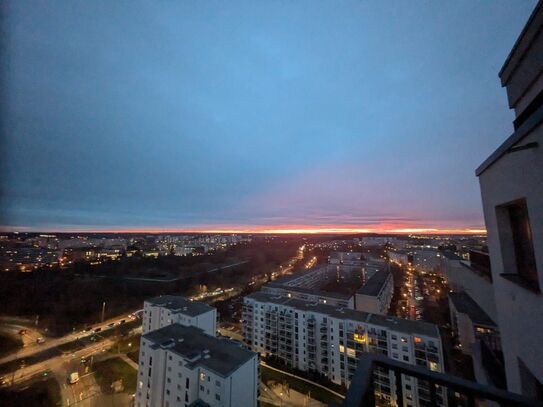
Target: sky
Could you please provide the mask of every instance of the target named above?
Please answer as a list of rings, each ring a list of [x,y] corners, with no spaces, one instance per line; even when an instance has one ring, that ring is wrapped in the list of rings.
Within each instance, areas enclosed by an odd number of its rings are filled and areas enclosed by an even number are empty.
[[[3,81],[0,176],[0,226],[6,230],[61,231],[161,231],[170,230],[207,231],[351,231],[484,230],[480,193],[474,169],[512,133],[513,116],[497,74],[534,7],[536,0],[456,1],[172,1],[45,1],[9,0],[3,3],[1,72]]]

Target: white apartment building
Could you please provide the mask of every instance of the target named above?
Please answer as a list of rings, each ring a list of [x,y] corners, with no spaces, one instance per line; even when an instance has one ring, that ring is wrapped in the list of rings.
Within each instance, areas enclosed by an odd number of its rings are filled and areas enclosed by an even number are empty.
[[[259,367],[258,355],[244,348],[239,344],[230,340],[216,338],[195,327],[173,324],[144,334],[141,339],[135,406],[140,407],[185,407],[199,405],[218,407],[257,407]]]
[[[363,352],[378,352],[402,362],[425,367],[438,372],[444,372],[441,340],[438,328],[432,324],[367,313],[354,310],[277,296],[267,293],[257,292],[244,297],[243,322],[243,333],[246,344],[254,351],[264,356],[274,356],[287,365],[301,370],[318,372],[336,384],[349,386],[357,366],[358,360]],[[428,400],[429,394],[423,383],[419,383],[413,378],[405,377],[401,380],[406,401],[403,406],[418,406],[421,400]],[[374,383],[375,389],[379,397],[387,403],[395,402],[396,381],[394,375],[388,372],[380,372]],[[438,399],[441,405],[447,405],[439,388]]]
[[[144,334],[171,324],[179,324],[187,326],[194,326],[200,328],[207,334],[212,336],[216,336],[217,324],[217,314],[216,309],[202,302],[192,301],[180,296],[165,295],[144,301],[144,307],[142,327]]]
[[[355,310],[377,314],[386,315],[389,310],[394,291],[394,286],[392,274],[386,271],[381,270],[374,273],[364,285],[355,292]]]
[[[543,401],[543,353],[541,347],[543,340],[543,200],[543,4],[540,0],[520,35],[499,74],[502,85],[506,87],[509,105],[515,111],[514,132],[479,167],[476,171],[480,184],[488,241],[498,325],[501,336],[508,390]]]

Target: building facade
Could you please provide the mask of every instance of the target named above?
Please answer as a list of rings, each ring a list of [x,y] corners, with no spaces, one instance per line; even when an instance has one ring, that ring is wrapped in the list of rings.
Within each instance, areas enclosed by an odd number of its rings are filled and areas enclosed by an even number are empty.
[[[476,171],[480,184],[490,257],[498,323],[500,330],[506,370],[508,390],[543,401],[543,354],[540,350],[543,339],[543,298],[541,290],[543,286],[543,62],[543,3],[540,1],[515,44],[499,75],[503,86],[507,89],[509,105],[515,111],[514,132]]]
[[[369,279],[364,286],[357,290],[355,296],[355,310],[377,314],[386,315],[390,307],[394,291],[394,284],[392,274],[386,271],[381,270],[373,274]]]
[[[215,308],[211,307],[204,303],[195,301],[190,301],[183,297],[167,295],[153,298],[145,301],[144,305],[143,320],[142,324],[143,334],[171,324],[179,324],[187,326],[194,326],[200,328],[207,334],[212,336],[216,336],[217,324],[217,313]]]
[[[205,333],[199,328],[177,324],[171,324],[143,335],[141,339],[135,406],[140,407],[188,407],[198,403],[215,407],[237,407],[242,406],[257,407],[259,377],[259,364],[258,355],[244,348],[239,344],[229,340],[216,338]]]
[[[379,352],[399,361],[425,367],[431,370],[440,372],[444,371],[442,346],[439,331],[435,325],[418,321],[413,321],[362,312],[350,309],[277,296],[267,293],[257,292],[244,297],[243,318],[243,333],[246,344],[254,351],[264,356],[273,356],[286,365],[305,371],[318,372],[338,385],[349,386],[356,368],[360,355],[364,352]],[[374,383],[377,395],[384,406],[395,402],[395,377],[387,372],[380,372]],[[416,406],[429,397],[428,389],[414,379],[404,378],[402,384],[403,395],[407,395],[405,406]],[[440,388],[438,394],[441,406],[446,404]]]

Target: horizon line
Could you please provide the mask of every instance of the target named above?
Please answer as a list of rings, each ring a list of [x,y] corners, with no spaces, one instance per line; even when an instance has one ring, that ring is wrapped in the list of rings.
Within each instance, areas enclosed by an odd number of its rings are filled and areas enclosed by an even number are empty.
[[[448,228],[414,227],[366,228],[331,226],[312,226],[298,225],[256,226],[236,227],[232,226],[218,227],[172,228],[145,227],[141,228],[132,227],[122,228],[71,228],[45,227],[41,229],[33,227],[0,226],[0,232],[5,233],[75,233],[90,234],[94,233],[125,234],[157,234],[180,233],[211,234],[332,234],[426,234],[437,235],[446,234],[450,235],[461,234],[468,235],[487,234],[486,228]]]

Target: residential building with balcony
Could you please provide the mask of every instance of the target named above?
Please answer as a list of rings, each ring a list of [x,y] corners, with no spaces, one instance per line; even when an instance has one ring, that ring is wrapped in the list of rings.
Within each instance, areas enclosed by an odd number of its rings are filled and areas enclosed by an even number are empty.
[[[244,348],[240,344],[230,340],[217,338],[209,335],[199,328],[175,323],[144,334],[141,339],[135,403],[135,407],[184,407],[200,405],[218,407],[257,406],[259,378],[259,362],[257,354]]]
[[[334,383],[346,386],[350,385],[361,355],[368,352],[386,355],[392,359],[418,366],[438,372],[444,371],[442,345],[438,328],[433,324],[368,313],[345,308],[284,297],[262,292],[256,292],[245,297],[242,314],[244,341],[254,351],[264,356],[272,356],[287,366],[293,367],[303,371],[317,372]],[[401,387],[402,391],[410,401],[406,406],[416,406],[429,399],[428,389],[424,383],[409,379],[399,379],[384,371],[378,371],[375,376],[374,388],[384,406],[395,402],[396,386]],[[439,405],[446,405],[446,400],[438,388]]]

